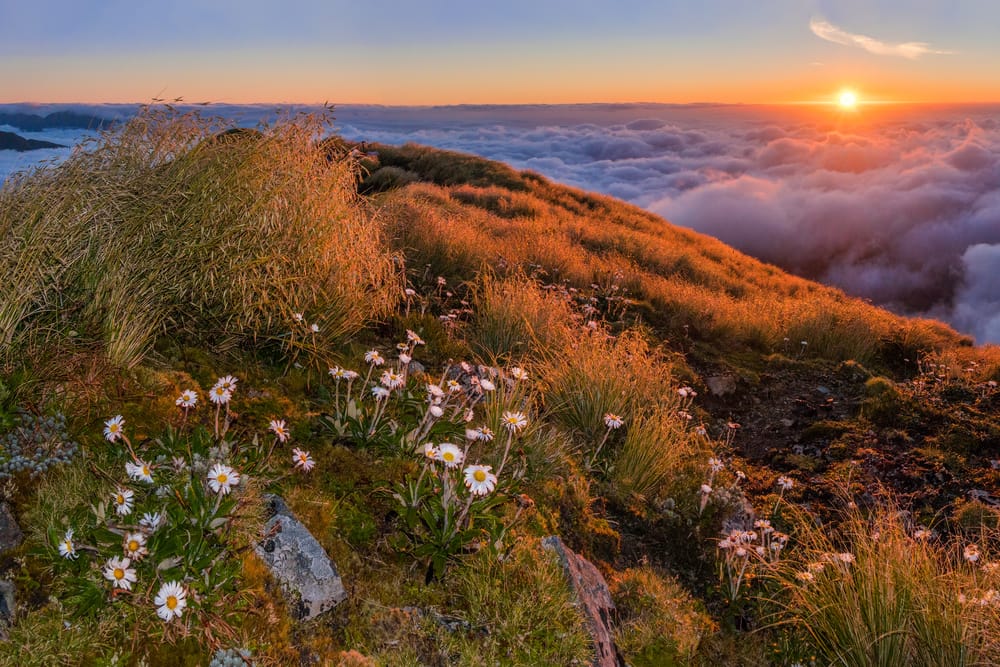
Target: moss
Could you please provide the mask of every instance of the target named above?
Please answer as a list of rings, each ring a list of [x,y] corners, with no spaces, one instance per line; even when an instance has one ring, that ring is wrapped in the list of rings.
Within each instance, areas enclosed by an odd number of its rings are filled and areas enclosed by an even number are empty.
[[[906,405],[903,394],[892,380],[884,377],[874,377],[865,382],[865,397],[861,406],[861,416],[881,426],[890,426],[899,424]]]

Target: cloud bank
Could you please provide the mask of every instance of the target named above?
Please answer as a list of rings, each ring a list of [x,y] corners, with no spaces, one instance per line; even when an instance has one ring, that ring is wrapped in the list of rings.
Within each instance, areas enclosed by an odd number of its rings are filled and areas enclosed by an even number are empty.
[[[810,21],[810,29],[817,36],[824,40],[843,45],[859,47],[873,54],[878,55],[896,56],[911,59],[916,59],[925,54],[941,54],[946,55],[954,52],[934,49],[924,42],[887,43],[865,35],[848,32],[820,18],[815,18]]]
[[[830,284],[898,312],[940,318],[983,342],[1000,342],[1000,107],[933,108],[901,107],[859,112],[848,119],[815,108],[640,105],[541,106],[412,108],[338,107],[337,130],[349,138],[398,144],[412,142],[475,153],[546,175],[556,181],[622,198],[804,277]],[[253,119],[265,115],[260,109],[221,107],[223,113]]]

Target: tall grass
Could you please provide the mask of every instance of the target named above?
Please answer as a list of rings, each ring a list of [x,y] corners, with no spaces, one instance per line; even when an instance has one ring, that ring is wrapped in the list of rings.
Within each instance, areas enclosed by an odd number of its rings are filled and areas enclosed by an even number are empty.
[[[397,274],[379,228],[354,191],[355,164],[346,158],[332,161],[316,141],[325,127],[319,117],[296,117],[253,131],[228,132],[223,122],[170,112],[151,110],[78,150],[61,166],[13,177],[0,191],[0,268],[11,287],[0,294],[0,337],[10,351],[26,340],[69,329],[101,338],[112,361],[125,366],[137,364],[159,334],[184,335],[211,346],[232,338],[239,340],[269,339],[288,332],[292,312],[302,312],[320,327],[321,340],[333,340],[358,330],[368,319],[386,314],[398,292]]]
[[[913,537],[913,530],[895,507],[887,507],[866,518],[857,510],[850,511],[837,534],[832,535],[808,521],[801,521],[796,537],[805,543],[796,556],[781,563],[778,572],[782,587],[781,618],[802,630],[825,664],[883,667],[911,665],[951,666],[997,664],[998,652],[997,576],[992,566],[983,567],[986,555],[973,564],[962,560],[963,543],[949,540],[939,543]],[[850,554],[853,562],[846,562],[836,554]]]

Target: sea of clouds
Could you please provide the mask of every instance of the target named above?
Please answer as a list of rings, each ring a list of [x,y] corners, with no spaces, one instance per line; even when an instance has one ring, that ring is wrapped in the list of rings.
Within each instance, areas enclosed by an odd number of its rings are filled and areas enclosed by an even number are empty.
[[[812,107],[624,105],[493,106],[399,108],[347,105],[336,110],[336,130],[348,138],[397,144],[412,142],[475,153],[538,172],[563,183],[616,196],[660,214],[672,222],[709,234],[751,255],[903,313],[938,317],[984,342],[1000,342],[1000,107],[886,107],[845,114]],[[213,107],[249,125],[274,111],[263,107]],[[4,151],[0,151],[0,179],[5,173]]]

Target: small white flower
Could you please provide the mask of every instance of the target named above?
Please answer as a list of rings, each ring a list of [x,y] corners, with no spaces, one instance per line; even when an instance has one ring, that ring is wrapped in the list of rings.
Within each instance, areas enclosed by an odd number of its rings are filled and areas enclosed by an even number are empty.
[[[787,491],[793,488],[794,484],[793,480],[785,476],[780,476],[777,480],[777,484],[779,488],[783,491]]]
[[[283,420],[271,420],[268,429],[274,433],[279,442],[283,443],[286,442],[289,436],[289,432],[286,426],[286,422]]]
[[[431,443],[425,443],[423,450],[424,456],[429,459],[437,459],[438,455],[438,451],[436,447]]]
[[[301,469],[305,472],[310,472],[315,465],[315,461],[310,457],[310,452],[294,448],[292,452],[292,459],[295,467]]]
[[[176,400],[175,402],[177,406],[185,409],[195,407],[198,399],[196,392],[193,390],[188,389],[181,392],[180,396]]]
[[[211,402],[220,405],[225,405],[232,399],[232,392],[222,386],[217,384],[209,391],[209,398]]]
[[[148,553],[146,546],[146,537],[142,532],[126,533],[123,543],[124,552],[126,556],[134,560],[139,560]]]
[[[970,563],[974,563],[978,561],[980,557],[980,551],[977,545],[973,544],[968,544],[964,549],[963,554],[963,558]]]
[[[126,474],[132,479],[138,481],[142,481],[150,484],[154,482],[152,475],[150,466],[141,460],[137,463],[125,462]]]
[[[479,384],[480,388],[484,391],[489,392],[495,391],[496,387],[494,383],[488,379],[482,378],[484,379],[480,379]]]
[[[466,486],[474,496],[485,495],[493,491],[497,482],[497,477],[491,471],[491,466],[485,465],[470,465],[464,469],[464,478]]]
[[[483,426],[477,429],[478,433],[478,440],[484,442],[491,442],[494,438],[494,432],[489,427]]]
[[[210,470],[208,474],[208,483],[213,492],[220,493],[224,495],[228,494],[233,486],[238,485],[240,480],[239,474],[232,468],[220,463],[216,463]]]
[[[135,569],[130,567],[132,561],[128,558],[111,557],[107,562],[103,573],[104,577],[113,583],[113,587],[125,590],[131,590],[132,584],[137,581],[137,577]]]
[[[513,378],[517,380],[524,380],[528,379],[529,375],[527,371],[520,367],[514,367],[510,369],[510,373]]]
[[[512,433],[516,433],[523,429],[528,423],[527,417],[522,412],[515,412],[505,411],[502,416],[502,423],[507,430]]]
[[[847,552],[836,554],[836,558],[841,562],[847,564],[853,563],[855,560],[854,554]]]
[[[449,393],[457,393],[462,391],[462,386],[458,381],[454,380],[450,380],[446,383]]]
[[[329,368],[328,373],[334,380],[339,382],[341,379],[345,379],[345,369],[338,366],[334,366]]]
[[[231,393],[235,392],[236,385],[239,379],[232,375],[228,375],[218,379],[215,386],[220,386]]]
[[[713,490],[711,486],[707,484],[702,484],[700,488],[701,494],[706,495],[707,495],[711,494]]]
[[[913,538],[917,540],[925,540],[930,539],[932,535],[931,531],[922,527],[914,531]]]
[[[158,512],[154,513],[147,513],[149,512],[143,514],[139,522],[140,526],[147,529],[151,532],[155,532],[159,528],[163,521],[163,514]]]
[[[439,385],[435,384],[427,384],[426,387],[427,392],[431,397],[436,398],[442,398],[446,395],[443,390]]]
[[[300,312],[295,312],[297,313],[293,313],[293,320],[298,323],[301,323],[304,319],[304,315]]]
[[[74,528],[69,528],[66,532],[63,539],[58,546],[58,551],[63,558],[70,559],[76,559],[78,556],[73,539],[74,532]]]
[[[461,464],[464,458],[463,451],[455,445],[450,443],[441,443],[438,449],[436,459],[443,462],[447,468],[454,468]]]
[[[472,421],[475,416],[474,411],[470,408],[465,411],[463,417],[463,421],[467,423]]]
[[[443,414],[443,410],[440,406],[436,405],[431,405],[428,410],[432,416],[436,418],[440,418]]]
[[[359,378],[361,376],[358,372],[351,370],[343,370],[343,377],[350,382]]]
[[[721,460],[715,457],[710,457],[708,460],[708,465],[711,472],[715,473],[719,472],[724,469],[725,466]]]
[[[386,370],[381,377],[381,383],[389,389],[396,389],[401,387],[405,384],[405,380],[404,376],[391,370]]]
[[[364,358],[366,362],[374,366],[380,366],[386,363],[384,359],[378,351],[374,350],[371,350],[366,353]]]
[[[408,341],[412,342],[415,345],[425,345],[425,341],[417,334],[413,331],[408,329],[406,333]]]
[[[106,439],[110,442],[116,442],[119,438],[123,436],[123,430],[124,420],[123,416],[119,415],[105,422],[104,434]]]
[[[128,489],[123,488],[119,488],[112,497],[112,504],[114,505],[116,513],[120,516],[127,516],[133,511],[133,502],[134,492]]]
[[[416,291],[414,289],[410,288],[406,288],[405,290],[404,288],[404,295],[408,297],[412,297],[416,295]]]
[[[374,386],[371,391],[373,396],[377,401],[386,399],[390,396],[390,391],[386,388],[381,386]]]
[[[166,622],[168,622],[174,618],[180,618],[186,605],[186,593],[184,588],[179,582],[171,581],[162,585],[154,599],[154,604],[158,607],[157,612],[158,616]]]
[[[697,392],[694,391],[691,387],[687,386],[683,386],[677,390],[678,394],[683,398],[692,398],[697,396]]]
[[[318,325],[314,323],[310,325],[310,331],[315,334],[315,333],[319,333],[320,329]]]
[[[606,425],[609,429],[615,430],[621,427],[624,423],[623,418],[613,413],[606,413],[604,416],[604,421]]]
[[[402,352],[399,356],[399,361],[402,366],[407,366],[412,361],[412,357],[408,354]]]

